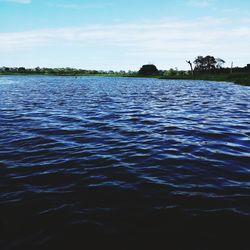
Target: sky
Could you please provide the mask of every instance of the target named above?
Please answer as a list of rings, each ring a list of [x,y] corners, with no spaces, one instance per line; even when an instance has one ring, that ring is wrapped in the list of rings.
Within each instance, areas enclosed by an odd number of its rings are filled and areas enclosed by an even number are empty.
[[[69,67],[86,69],[109,70],[137,70],[144,64],[152,63],[162,70],[171,68],[188,69],[187,59],[192,61],[198,56],[210,55],[226,60],[226,66],[230,66],[233,60],[235,66],[244,66],[250,63],[250,0],[127,0],[0,0],[0,66],[19,67]]]

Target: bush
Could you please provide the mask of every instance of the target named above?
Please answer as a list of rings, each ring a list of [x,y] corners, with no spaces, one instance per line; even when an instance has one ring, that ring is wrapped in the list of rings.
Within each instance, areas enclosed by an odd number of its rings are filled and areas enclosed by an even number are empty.
[[[159,71],[155,65],[150,64],[148,65],[143,65],[141,69],[140,69],[138,73],[140,74],[138,75],[145,76],[150,76],[159,75]]]

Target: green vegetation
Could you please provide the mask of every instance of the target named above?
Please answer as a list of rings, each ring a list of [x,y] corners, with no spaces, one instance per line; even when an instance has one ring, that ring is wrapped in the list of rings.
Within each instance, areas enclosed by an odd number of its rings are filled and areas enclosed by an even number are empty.
[[[212,56],[205,56],[207,57],[198,56],[193,63],[190,61],[186,61],[190,65],[191,71],[186,72],[170,69],[169,71],[165,71],[164,75],[159,78],[166,79],[188,79],[216,81],[222,81],[233,82],[237,84],[245,85],[250,86],[250,63],[246,67],[240,68],[239,67],[233,68],[234,67],[228,68],[223,68],[225,61],[219,58],[215,58]],[[193,67],[194,63],[195,67]]]
[[[177,73],[175,76],[161,76],[158,78],[163,79],[170,79],[197,80],[217,81],[234,82],[234,83],[243,85],[250,86],[250,73],[236,73],[218,74],[214,73],[210,74],[200,74],[198,73],[194,76],[190,74],[185,75],[181,75]]]
[[[139,71],[106,71],[88,70],[69,68],[39,68],[29,69],[22,67],[15,68],[5,67],[0,68],[0,75],[36,75],[59,76],[99,76],[122,77],[151,77],[163,79],[174,79],[197,80],[220,81],[224,81],[233,82],[239,84],[250,86],[250,63],[246,67],[240,68],[223,68],[224,60],[219,58],[215,58],[211,56],[204,57],[200,56],[195,59],[193,63],[190,61],[186,61],[190,66],[191,70],[187,71],[175,69],[163,70],[158,70],[155,65],[150,64],[148,65],[143,65]]]
[[[0,68],[0,74],[5,75],[38,75],[59,76],[122,76],[136,76],[138,72],[128,71],[129,72],[121,71],[117,72],[113,71],[106,71],[88,70],[69,68],[40,68],[38,67],[33,69],[29,69],[22,67],[13,68],[7,67],[4,67]]]
[[[155,76],[159,75],[159,71],[155,65],[151,64],[147,65],[143,65],[141,69],[139,70],[138,75],[143,76]]]

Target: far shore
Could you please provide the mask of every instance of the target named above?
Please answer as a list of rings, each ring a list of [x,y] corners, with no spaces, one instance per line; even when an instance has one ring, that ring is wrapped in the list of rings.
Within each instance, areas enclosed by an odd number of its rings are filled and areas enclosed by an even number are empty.
[[[250,86],[250,74],[240,74],[234,73],[236,74],[198,74],[194,76],[188,75],[189,76],[170,77],[171,76],[165,77],[160,77],[160,79],[164,79],[185,80],[200,80],[211,81],[228,82],[232,82],[239,85]]]
[[[149,78],[153,78],[169,80],[199,80],[212,81],[229,82],[237,84],[246,86],[250,86],[250,74],[246,73],[242,74],[243,73],[221,74],[197,74],[193,76],[192,75],[174,76],[163,76],[161,75],[145,76],[133,73],[134,74],[124,74],[114,73],[110,74],[106,73],[102,74],[58,74],[40,73],[42,74],[34,73],[35,74],[29,73],[19,73],[7,72],[9,73],[4,72],[4,73],[0,72],[0,75],[5,76],[11,75],[26,76],[60,76],[79,77],[86,76],[113,77],[124,77]]]

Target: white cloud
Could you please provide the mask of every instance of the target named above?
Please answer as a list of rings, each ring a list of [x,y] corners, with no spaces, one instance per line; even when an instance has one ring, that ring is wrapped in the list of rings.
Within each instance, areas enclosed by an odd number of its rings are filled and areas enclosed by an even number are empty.
[[[91,51],[100,50],[105,52],[110,51],[110,55],[114,57],[113,50],[118,49],[123,55],[115,55],[119,58],[124,55],[128,56],[131,60],[152,61],[156,62],[171,60],[178,61],[182,63],[172,66],[185,66],[185,59],[192,59],[197,56],[210,54],[224,59],[228,62],[236,58],[245,63],[250,56],[249,50],[250,38],[250,29],[244,19],[233,20],[220,18],[218,19],[206,17],[192,21],[182,20],[176,21],[168,19],[157,22],[147,22],[141,23],[91,26],[55,29],[39,30],[26,32],[0,33],[0,52],[5,54],[19,52],[23,52],[26,50],[53,47],[57,48],[59,46],[68,50],[77,48],[80,51],[86,50]]]
[[[33,1],[31,0],[0,0],[3,2],[9,2],[12,3],[10,2],[14,3],[25,4],[29,4]]]

